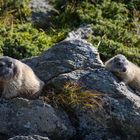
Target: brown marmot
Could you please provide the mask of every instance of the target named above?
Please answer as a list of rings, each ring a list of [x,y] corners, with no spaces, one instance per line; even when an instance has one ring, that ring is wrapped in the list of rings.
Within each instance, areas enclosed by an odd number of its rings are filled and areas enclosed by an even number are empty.
[[[127,59],[124,55],[120,54],[117,55],[110,59],[106,62],[105,61],[105,65],[106,69],[107,69],[112,72],[116,74],[117,77],[118,75],[118,79],[119,78],[126,84],[127,84],[134,89],[138,91],[140,91],[140,69],[139,67],[128,60]]]
[[[19,96],[22,97],[31,98],[31,99],[36,97],[39,96],[44,85],[44,82],[39,79],[35,74],[31,68],[27,65],[16,59],[7,56],[4,56],[0,57],[0,83],[2,84],[0,87],[3,87],[2,97],[7,99]]]

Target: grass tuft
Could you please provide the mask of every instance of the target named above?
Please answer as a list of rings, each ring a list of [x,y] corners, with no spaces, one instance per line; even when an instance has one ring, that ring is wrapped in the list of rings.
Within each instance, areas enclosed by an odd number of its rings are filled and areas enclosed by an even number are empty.
[[[97,108],[97,107],[102,108],[102,103],[101,99],[102,95],[100,92],[94,91],[82,90],[80,86],[77,84],[73,83],[69,83],[64,86],[63,92],[59,94],[54,94],[56,93],[52,92],[49,93],[45,96],[40,97],[40,99],[42,99],[47,102],[57,106],[61,106],[63,108],[75,108],[73,107],[82,108],[88,108],[92,109]]]

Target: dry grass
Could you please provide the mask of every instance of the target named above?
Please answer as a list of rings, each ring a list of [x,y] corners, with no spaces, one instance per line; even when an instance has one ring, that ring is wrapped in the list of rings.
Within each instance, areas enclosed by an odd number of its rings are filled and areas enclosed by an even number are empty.
[[[99,92],[95,91],[83,91],[79,85],[77,84],[73,84],[69,83],[71,84],[66,84],[64,87],[63,92],[59,94],[55,94],[54,92],[47,93],[47,95],[45,96],[40,97],[40,99],[42,99],[49,103],[53,104],[54,105],[64,107],[64,108],[69,107],[74,108],[72,107],[77,107],[82,108],[80,107],[86,108],[84,107],[93,109],[98,107],[102,108],[102,102],[101,97],[104,95]]]

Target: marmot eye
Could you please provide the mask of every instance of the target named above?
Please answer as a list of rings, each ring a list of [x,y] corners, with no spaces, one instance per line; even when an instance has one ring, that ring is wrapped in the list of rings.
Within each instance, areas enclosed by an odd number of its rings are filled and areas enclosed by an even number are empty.
[[[0,64],[0,68],[1,67],[4,65]]]
[[[0,67],[3,67],[4,65],[4,63],[0,63]]]
[[[12,62],[8,62],[7,65],[9,67],[13,66],[12,65]]]
[[[119,66],[121,66],[121,63],[119,62],[116,64]]]

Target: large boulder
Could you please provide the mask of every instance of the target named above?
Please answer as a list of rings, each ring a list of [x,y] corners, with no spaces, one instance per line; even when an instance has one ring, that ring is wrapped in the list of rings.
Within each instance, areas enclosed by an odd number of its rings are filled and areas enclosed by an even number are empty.
[[[109,140],[107,139],[116,140],[126,139],[133,140],[138,140],[140,136],[140,116],[139,114],[140,110],[139,106],[135,105],[134,101],[133,101],[126,97],[122,97],[118,98],[110,97],[106,94],[105,96],[101,98],[101,103],[99,107],[95,107],[95,106],[91,109],[87,108],[81,109],[83,108],[73,108],[75,111],[76,117],[77,117],[79,121],[79,125],[77,129],[78,135],[81,138],[85,140],[104,140],[102,139]]]
[[[36,135],[47,136],[54,139],[65,139],[70,138],[74,135],[75,131],[70,122],[66,113],[62,110],[57,108],[57,109],[54,108],[41,100],[33,100],[31,101],[26,99],[20,98],[14,98],[16,99],[6,100],[0,100],[0,114],[2,114],[0,118],[0,134],[7,135],[10,137],[18,135]]]
[[[74,83],[78,83],[84,88],[88,90],[95,91],[93,90],[99,91],[102,96],[101,98],[103,105],[102,103],[102,108],[94,108],[93,110],[89,109],[73,108],[77,117],[79,121],[78,129],[79,135],[87,140],[92,140],[96,139],[100,140],[105,139],[133,139],[133,138],[137,139],[139,138],[140,130],[140,97],[135,94],[131,89],[122,83],[120,83],[116,77],[114,77],[112,73],[109,72],[103,68],[99,69],[81,70],[77,70],[69,73],[59,75],[50,81],[51,85],[56,88],[58,89],[63,86],[66,82]]]
[[[116,140],[126,139],[131,140],[138,140],[140,137],[140,97],[133,90],[123,83],[117,79],[117,77],[110,72],[105,69],[103,63],[100,59],[99,54],[96,48],[91,44],[82,39],[86,37],[84,34],[84,30],[87,34],[87,29],[81,29],[71,32],[65,40],[55,45],[40,56],[28,59],[22,61],[32,67],[36,74],[46,83],[45,87],[52,87],[56,90],[61,90],[66,83],[77,83],[81,86],[83,90],[89,90],[94,94],[97,90],[99,93],[99,100],[93,99],[97,105],[91,108],[87,108],[79,106],[71,106],[72,114],[70,114],[67,107],[65,111],[55,108],[41,101],[36,100],[34,101],[25,100],[20,98],[9,100],[11,101],[0,100],[0,113],[3,114],[0,118],[0,134],[18,135],[20,133],[26,135],[32,135],[34,134],[43,136],[47,136],[54,139],[67,139],[72,138],[72,139],[95,140],[109,140],[107,139]]]
[[[91,44],[84,40],[74,39],[76,40],[65,40],[55,45],[50,49],[43,53],[40,57],[36,57],[32,59],[28,59],[24,60],[25,63],[31,66],[37,75],[46,83],[52,79],[62,74],[68,73],[79,69],[85,69],[89,67],[93,68],[102,67],[103,63],[102,62],[99,58],[99,54],[96,48],[93,47],[92,44]]]
[[[116,78],[113,74],[105,69],[103,63],[100,59],[98,51],[89,43],[82,38],[86,38],[88,32],[91,33],[91,30],[88,28],[81,28],[77,30],[72,32],[71,32],[65,40],[57,44],[45,52],[41,56],[32,59],[28,59],[24,61],[33,68],[36,73],[42,80],[46,82],[46,86],[52,87],[58,90],[62,88],[67,83],[76,83],[80,84],[83,89],[93,91],[99,91],[103,97],[100,98],[102,102],[102,108],[86,109],[74,107],[73,110],[77,119],[77,123],[75,127],[77,131],[76,137],[77,139],[94,140],[110,139],[114,140],[127,139],[139,139],[140,129],[140,97],[131,89],[123,83]]]

